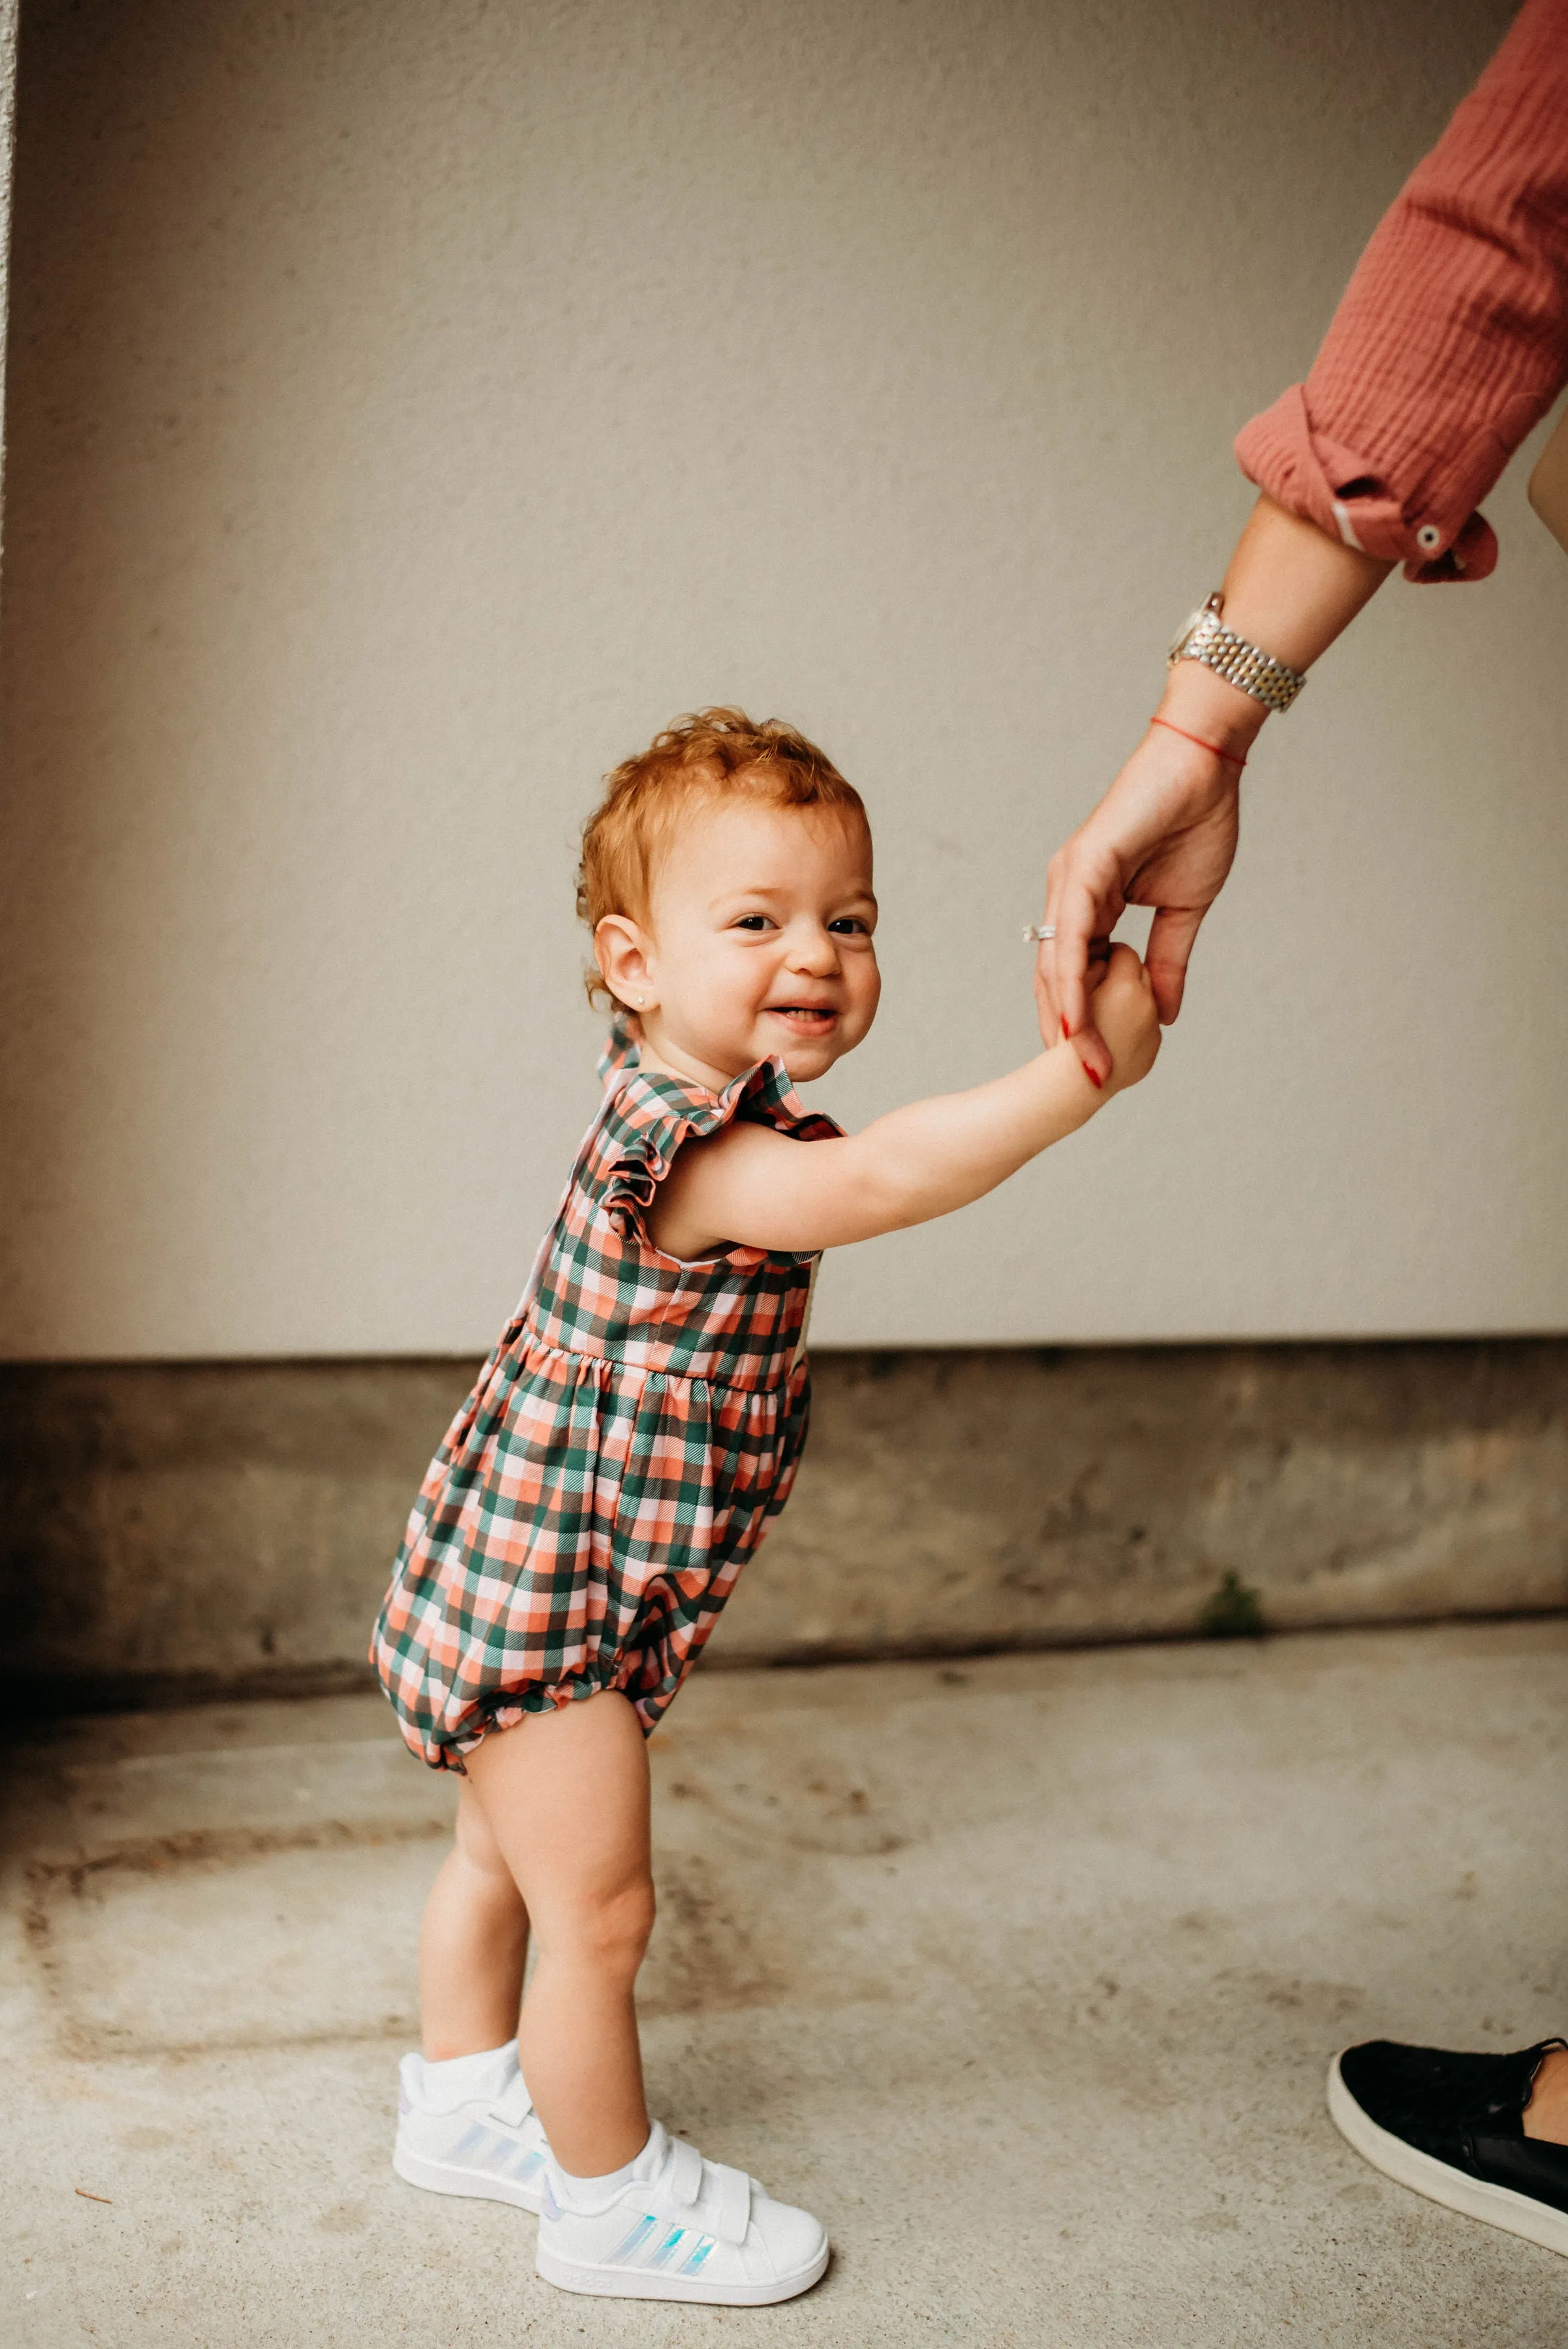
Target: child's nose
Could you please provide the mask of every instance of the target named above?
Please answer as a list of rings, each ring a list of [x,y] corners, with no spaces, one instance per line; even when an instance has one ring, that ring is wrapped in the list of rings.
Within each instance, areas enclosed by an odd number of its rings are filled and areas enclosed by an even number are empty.
[[[829,973],[836,969],[838,963],[837,943],[829,931],[816,925],[800,931],[791,938],[789,960],[792,968],[804,973]]]

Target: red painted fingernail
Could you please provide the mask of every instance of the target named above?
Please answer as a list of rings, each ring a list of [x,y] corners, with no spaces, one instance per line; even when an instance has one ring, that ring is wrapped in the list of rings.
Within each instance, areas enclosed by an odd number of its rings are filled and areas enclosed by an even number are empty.
[[[1103,1088],[1103,1079],[1085,1062],[1081,1062],[1085,1074],[1097,1090]]]
[[[1066,1018],[1063,1016],[1061,1022],[1062,1034],[1064,1040],[1068,1040],[1070,1037],[1070,1031]]]

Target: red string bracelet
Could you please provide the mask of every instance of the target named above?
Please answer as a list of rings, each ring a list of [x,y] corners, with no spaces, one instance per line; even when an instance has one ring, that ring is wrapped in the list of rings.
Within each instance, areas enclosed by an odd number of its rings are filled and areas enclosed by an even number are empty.
[[[1239,771],[1245,768],[1247,761],[1245,757],[1239,757],[1203,739],[1196,736],[1155,715],[1148,721],[1150,725],[1163,728],[1204,749],[1226,762],[1234,763]]]

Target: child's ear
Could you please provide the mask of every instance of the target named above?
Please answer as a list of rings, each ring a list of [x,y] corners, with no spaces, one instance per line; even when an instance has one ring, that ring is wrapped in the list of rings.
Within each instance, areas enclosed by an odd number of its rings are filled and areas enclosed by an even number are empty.
[[[612,915],[601,918],[594,932],[595,955],[602,976],[610,991],[628,1008],[640,1011],[652,1008],[652,987],[649,962],[649,942],[639,926],[628,916]]]

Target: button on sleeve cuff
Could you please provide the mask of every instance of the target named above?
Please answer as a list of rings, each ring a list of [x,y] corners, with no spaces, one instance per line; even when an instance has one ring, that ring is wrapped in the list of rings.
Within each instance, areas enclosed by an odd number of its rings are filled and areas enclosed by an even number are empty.
[[[1375,559],[1404,564],[1406,578],[1419,583],[1480,579],[1495,569],[1499,549],[1491,526],[1475,508],[1468,475],[1489,486],[1500,469],[1500,452],[1492,434],[1458,467],[1439,503],[1428,496],[1407,508],[1369,457],[1314,429],[1304,386],[1295,385],[1241,430],[1234,447],[1242,472],[1277,503]]]

